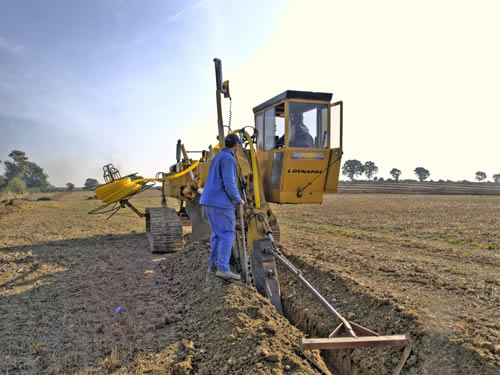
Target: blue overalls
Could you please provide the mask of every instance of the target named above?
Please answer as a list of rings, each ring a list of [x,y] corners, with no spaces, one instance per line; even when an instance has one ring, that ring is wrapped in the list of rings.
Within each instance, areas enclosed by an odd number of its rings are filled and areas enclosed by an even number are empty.
[[[236,185],[236,164],[234,155],[229,149],[223,148],[214,158],[210,165],[209,172],[199,204],[206,205],[206,213],[212,229],[211,242],[210,267],[215,268],[217,265],[218,271],[228,272],[230,256],[235,233],[235,205],[242,201]]]

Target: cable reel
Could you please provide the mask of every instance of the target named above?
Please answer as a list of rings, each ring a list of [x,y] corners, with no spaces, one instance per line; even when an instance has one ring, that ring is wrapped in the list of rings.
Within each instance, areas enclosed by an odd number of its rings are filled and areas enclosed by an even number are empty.
[[[137,173],[122,177],[117,169],[111,163],[103,167],[104,172],[103,177],[107,183],[98,187],[94,190],[97,196],[104,204],[90,211],[89,214],[99,214],[112,212],[108,219],[116,213],[121,208],[128,206],[137,214],[141,217],[145,215],[132,206],[128,200],[135,195],[154,186],[154,182],[162,182],[168,180],[177,178],[189,173],[199,165],[199,160],[186,169],[178,173],[159,178],[159,174],[154,178],[150,179],[146,178],[132,179]],[[115,205],[111,209],[106,210],[111,204]]]
[[[131,179],[138,174],[136,173],[122,177],[119,171],[112,164],[108,164],[103,167],[103,177],[106,183],[94,189],[97,196],[104,204],[90,211],[89,214],[99,214],[111,212],[111,214],[108,219],[114,215],[120,208],[129,207],[140,216],[144,215],[134,207],[128,201],[131,197],[154,186],[154,183],[148,183],[149,181],[145,183],[139,183],[145,179]],[[107,209],[111,204],[114,207]]]

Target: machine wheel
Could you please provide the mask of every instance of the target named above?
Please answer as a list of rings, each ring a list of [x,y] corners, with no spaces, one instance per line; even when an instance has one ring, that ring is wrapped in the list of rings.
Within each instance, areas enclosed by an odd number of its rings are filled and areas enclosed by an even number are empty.
[[[156,207],[152,208],[146,208],[146,232],[152,253],[169,253],[174,252],[182,248],[183,242],[183,232],[182,223],[177,214],[175,208]]]

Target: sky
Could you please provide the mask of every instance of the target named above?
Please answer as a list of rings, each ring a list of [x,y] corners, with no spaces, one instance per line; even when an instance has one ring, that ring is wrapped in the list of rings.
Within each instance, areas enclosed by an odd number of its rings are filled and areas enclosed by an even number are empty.
[[[229,79],[232,99],[232,128],[253,125],[253,107],[288,89],[333,93],[333,100],[344,101],[344,160],[374,161],[379,169],[378,176],[388,178],[391,168],[401,169],[403,179],[416,178],[413,171],[417,166],[428,169],[433,180],[473,180],[476,171],[484,171],[490,181],[493,174],[500,173],[500,94],[499,1],[475,1],[333,1],[116,0],[0,0],[0,160],[9,160],[7,155],[14,149],[25,151],[30,160],[43,167],[53,185],[62,186],[69,182],[81,187],[88,176],[102,181],[102,166],[112,162],[123,175],[137,172],[144,177],[152,177],[159,171],[167,171],[175,161],[175,144],[180,138],[189,150],[201,150],[216,142],[217,130],[213,57],[221,58],[224,78]],[[227,100],[224,104],[225,124],[229,120]]]

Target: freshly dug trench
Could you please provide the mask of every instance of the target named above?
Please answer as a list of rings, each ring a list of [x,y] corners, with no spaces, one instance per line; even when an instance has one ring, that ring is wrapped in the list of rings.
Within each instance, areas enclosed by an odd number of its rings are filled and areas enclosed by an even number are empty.
[[[500,232],[500,200],[494,197],[438,196],[365,194],[325,195],[323,205],[302,205],[298,207],[286,205],[273,205],[273,210],[280,221],[284,251],[288,256],[294,255],[315,270],[321,270],[324,277],[318,278],[318,287],[323,294],[337,295],[336,291],[329,290],[331,277],[342,278],[354,286],[359,285],[361,295],[373,296],[377,311],[380,305],[377,301],[385,301],[406,314],[410,314],[419,327],[418,331],[426,332],[421,344],[414,338],[414,353],[418,353],[418,366],[439,368],[439,372],[462,373],[500,373],[500,261],[498,255]],[[362,323],[357,316],[364,306],[359,308],[349,300],[350,306],[344,311],[355,313],[354,322]],[[396,310],[396,319],[387,329],[395,328],[397,334],[402,331],[394,325],[399,317]],[[462,362],[462,358],[474,358],[469,362]]]
[[[297,374],[320,374],[319,370],[312,365],[300,351],[299,344],[302,333],[290,324],[288,320],[279,314],[271,303],[257,292],[255,288],[239,283],[227,282],[207,273],[209,249],[208,243],[192,243],[178,253],[170,255],[159,265],[171,285],[180,291],[177,303],[182,303],[185,307],[185,311],[181,316],[181,321],[175,323],[178,341],[159,353],[142,358],[140,371],[167,374],[280,374],[284,373]],[[324,373],[329,373],[317,350],[307,354],[318,363]],[[125,370],[132,372],[140,369],[135,365]],[[164,366],[158,367],[159,354]],[[169,317],[165,317],[165,321],[169,324]]]
[[[473,354],[448,338],[435,332],[416,315],[408,312],[401,306],[395,305],[390,300],[377,298],[355,282],[341,277],[333,271],[327,272],[312,268],[295,256],[288,255],[289,260],[302,270],[304,275],[343,316],[382,335],[407,334],[412,338],[413,348],[401,374],[439,373],[444,374],[470,374],[474,373],[495,374],[494,369],[477,360]],[[278,268],[282,294],[282,301],[286,317],[300,329],[313,337],[327,337],[339,323],[324,308],[297,280],[282,267]],[[322,351],[323,358],[329,368],[339,374],[382,374],[391,373],[398,364],[404,348],[392,347],[358,349]]]

